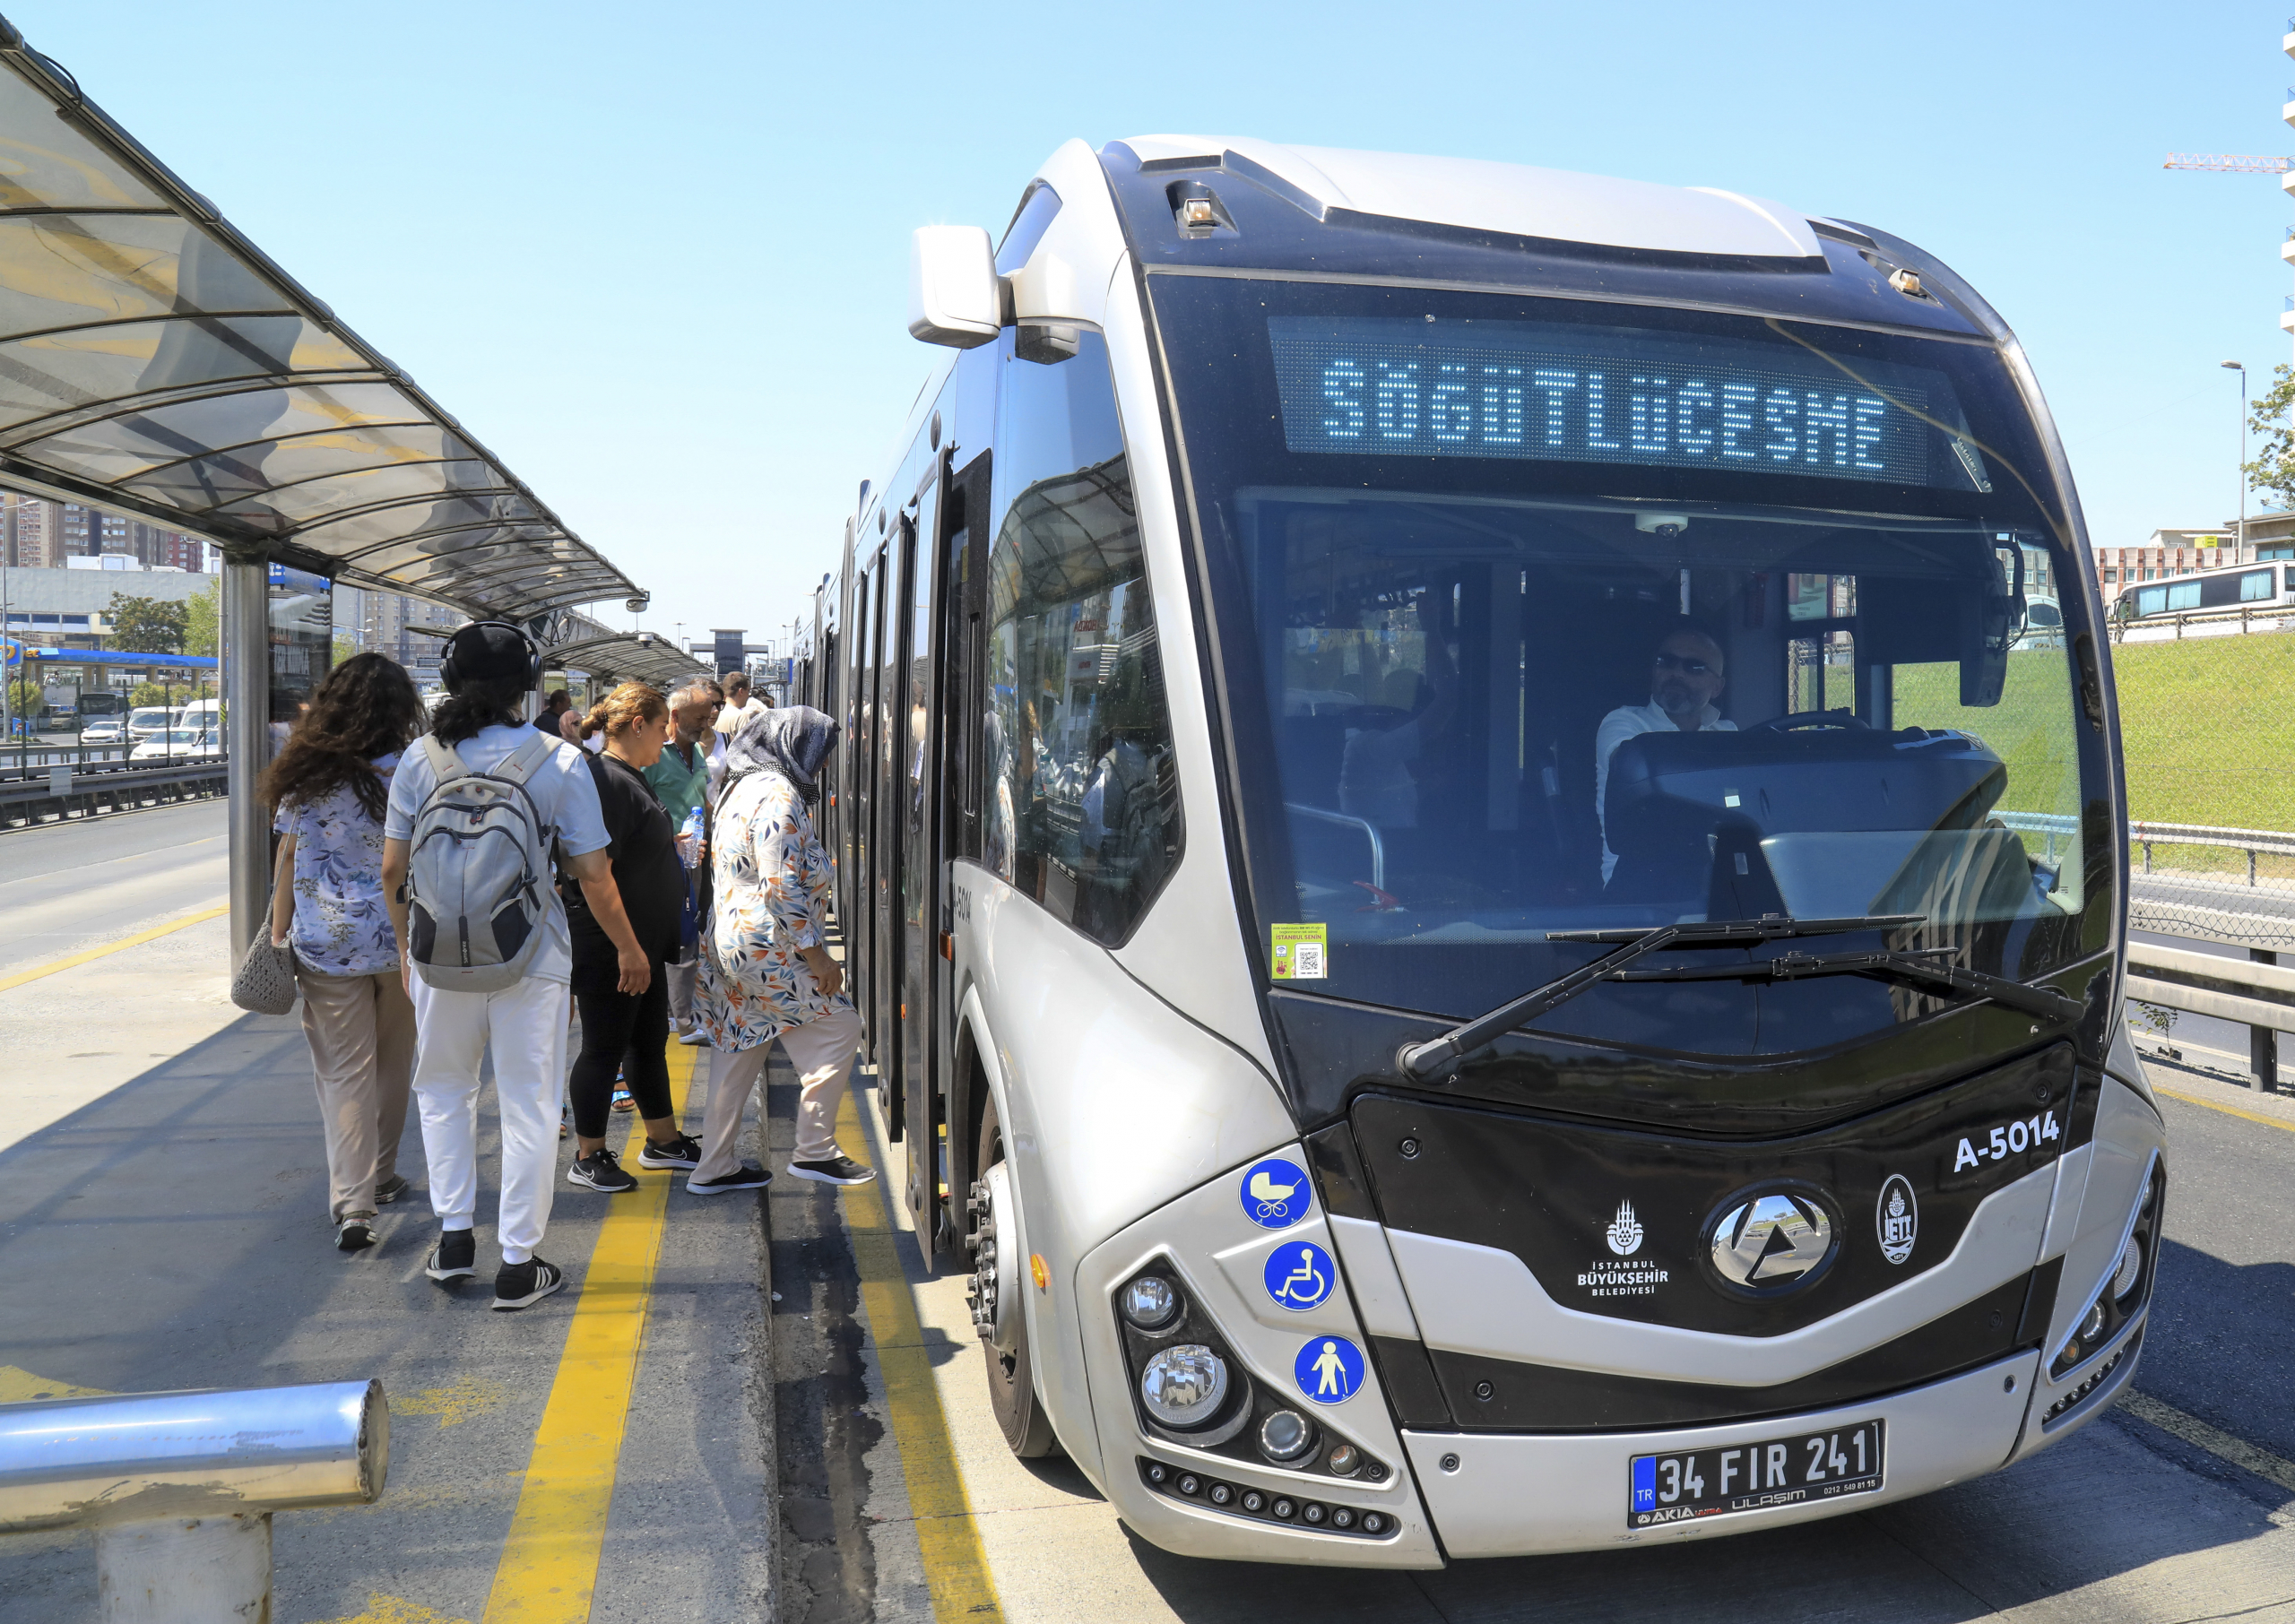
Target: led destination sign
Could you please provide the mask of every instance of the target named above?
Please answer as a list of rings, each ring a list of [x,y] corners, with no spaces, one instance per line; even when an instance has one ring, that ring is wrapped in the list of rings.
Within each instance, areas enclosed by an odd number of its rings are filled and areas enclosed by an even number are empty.
[[[1859,360],[1853,378],[1816,354],[1785,346],[1667,339],[1632,330],[1549,324],[1270,316],[1268,322],[1286,445],[1296,453],[1529,459],[1706,468],[1988,489],[1974,448],[1924,420],[1961,421],[1949,383],[1936,371]]]

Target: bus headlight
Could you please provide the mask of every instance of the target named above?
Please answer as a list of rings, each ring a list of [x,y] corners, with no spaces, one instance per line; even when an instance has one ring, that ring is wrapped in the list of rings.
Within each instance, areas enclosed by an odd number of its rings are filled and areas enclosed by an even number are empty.
[[[2144,1253],[2142,1236],[2132,1233],[2124,1249],[2113,1279],[2110,1293],[2116,1301],[2125,1304],[2134,1292],[2141,1278]]]
[[[1229,1378],[1225,1361],[1209,1348],[1197,1343],[1165,1348],[1148,1359],[1140,1380],[1141,1399],[1151,1415],[1165,1426],[1182,1430],[1206,1426],[1217,1417],[1228,1393]]]
[[[2160,1224],[2161,1196],[2164,1175],[2156,1157],[2129,1221],[2129,1231],[2109,1276],[2099,1286],[2073,1331],[2049,1361],[2049,1380],[2060,1383],[2118,1335],[2139,1309],[2148,1293]]]
[[[1156,1331],[1169,1326],[1179,1313],[1181,1306],[1178,1291],[1165,1279],[1153,1274],[1138,1277],[1124,1287],[1120,1297],[1121,1312],[1130,1324],[1146,1331]]]

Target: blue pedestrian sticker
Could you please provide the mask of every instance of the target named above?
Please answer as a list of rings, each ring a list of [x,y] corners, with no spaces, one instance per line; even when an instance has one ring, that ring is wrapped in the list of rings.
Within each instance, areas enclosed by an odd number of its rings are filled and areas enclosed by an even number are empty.
[[[1243,1179],[1241,1196],[1244,1213],[1255,1224],[1270,1229],[1286,1228],[1306,1217],[1312,1196],[1304,1172],[1289,1160],[1278,1157],[1261,1161],[1250,1169]]]
[[[1350,1340],[1338,1336],[1314,1336],[1305,1342],[1295,1361],[1295,1378],[1302,1393],[1312,1402],[1326,1405],[1338,1404],[1353,1396],[1364,1381],[1366,1369],[1364,1352]]]
[[[1281,1307],[1296,1312],[1317,1308],[1329,1297],[1335,1282],[1335,1271],[1331,1258],[1321,1247],[1304,1242],[1285,1242],[1271,1252],[1263,1270],[1263,1281],[1269,1296]]]

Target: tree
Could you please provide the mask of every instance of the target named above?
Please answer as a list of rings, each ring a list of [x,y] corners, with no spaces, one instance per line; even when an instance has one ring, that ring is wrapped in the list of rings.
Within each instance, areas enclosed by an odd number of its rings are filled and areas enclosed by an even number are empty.
[[[169,705],[179,698],[179,693],[165,685],[147,680],[138,685],[132,692],[129,702],[132,708],[162,707]]]
[[[205,589],[184,603],[185,621],[183,653],[211,658],[218,656],[220,646],[220,583],[212,582]]]
[[[109,637],[111,649],[120,652],[158,653],[180,653],[185,644],[187,617],[186,603],[114,592],[108,614],[113,626]]]
[[[18,677],[10,679],[8,698],[10,715],[21,718],[37,718],[46,704],[45,693],[40,684],[31,679]]]
[[[332,662],[333,666],[340,666],[360,652],[359,639],[352,634],[337,630],[333,640]]]

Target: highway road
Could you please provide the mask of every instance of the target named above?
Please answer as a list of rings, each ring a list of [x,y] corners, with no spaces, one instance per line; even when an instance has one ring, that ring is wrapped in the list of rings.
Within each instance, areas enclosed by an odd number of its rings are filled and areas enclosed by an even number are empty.
[[[49,961],[225,901],[228,885],[228,846],[223,800],[207,799],[0,833],[0,980],[12,971]]]

